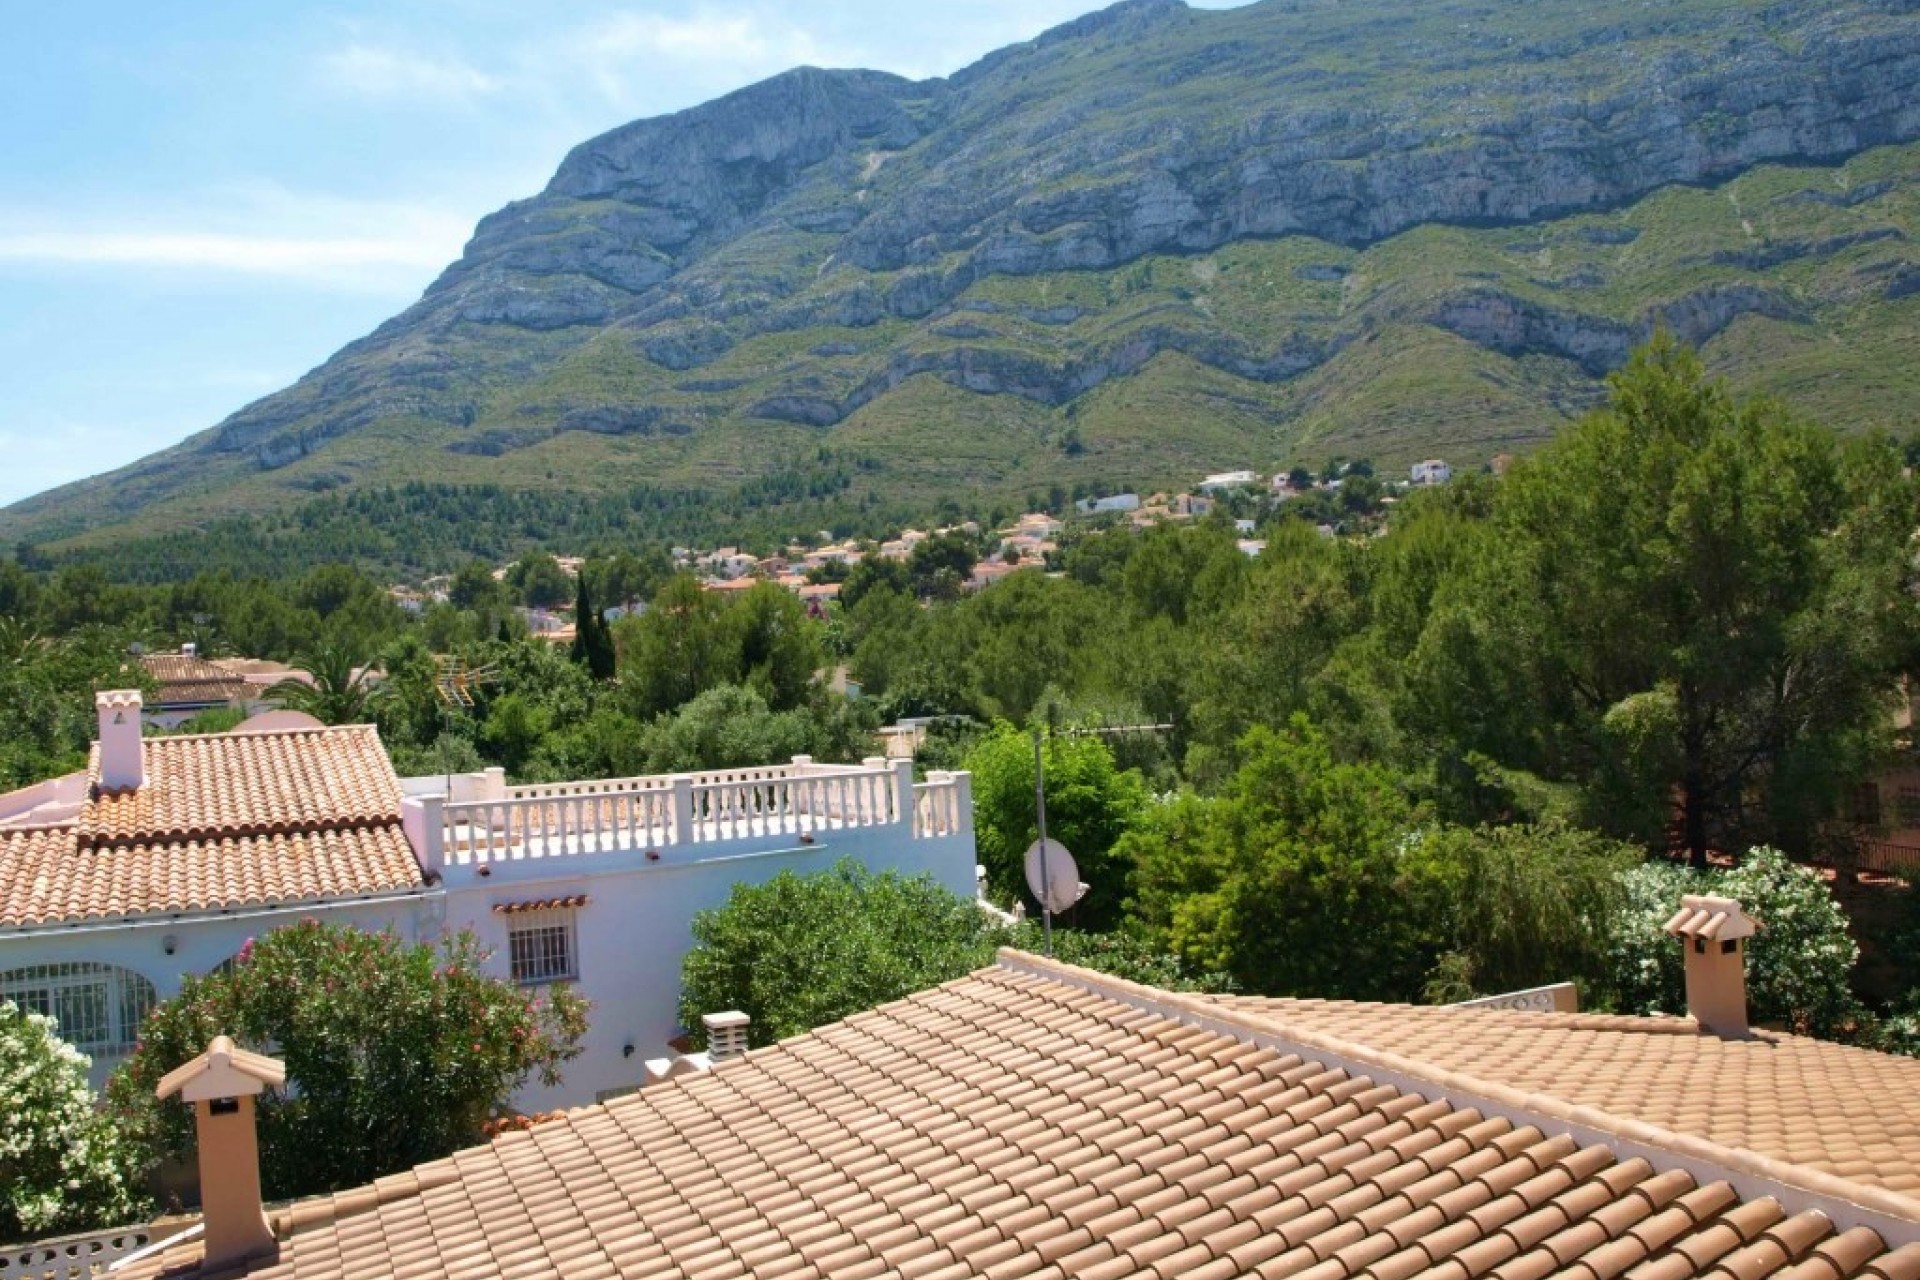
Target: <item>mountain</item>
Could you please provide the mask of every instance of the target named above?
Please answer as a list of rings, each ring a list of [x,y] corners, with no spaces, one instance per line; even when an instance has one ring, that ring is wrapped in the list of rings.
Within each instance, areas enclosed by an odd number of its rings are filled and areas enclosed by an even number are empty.
[[[1780,393],[1838,429],[1920,427],[1912,365],[1920,319],[1920,3],[1915,0],[1269,0],[1229,11],[1192,11],[1176,0],[1126,0],[936,81],[803,67],[686,112],[623,126],[574,149],[542,193],[493,213],[419,302],[298,381],[170,450],[0,511],[0,539],[97,547],[251,514],[253,537],[297,537],[299,509],[412,484],[518,521],[530,490],[551,507],[596,503],[725,532],[738,511],[796,530],[873,511],[1010,502],[1046,485],[1153,485],[1211,470],[1363,454],[1393,465],[1433,453],[1464,464],[1541,440],[1602,395],[1604,374],[1658,323],[1695,342],[1745,389]]]

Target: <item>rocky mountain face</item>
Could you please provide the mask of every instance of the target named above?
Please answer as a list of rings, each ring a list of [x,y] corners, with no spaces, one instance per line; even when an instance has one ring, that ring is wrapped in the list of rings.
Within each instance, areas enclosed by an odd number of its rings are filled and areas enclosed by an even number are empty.
[[[1588,0],[1268,0],[1230,11],[1191,11],[1177,0],[1126,0],[938,81],[802,68],[677,115],[633,123],[575,148],[542,193],[493,213],[419,302],[290,387],[142,464],[0,512],[0,537],[63,537],[112,518],[160,528],[325,490],[420,478],[602,490],[639,482],[712,488],[822,445],[863,456],[872,491],[1007,491],[1038,476],[1146,484],[1193,465],[1268,465],[1337,448],[1398,457],[1450,448],[1463,461],[1544,436],[1587,403],[1633,343],[1662,323],[1772,390],[1849,374],[1806,353],[1856,330],[1896,335],[1913,325],[1914,140],[1920,139],[1920,5],[1911,0]],[[1821,401],[1838,426],[1903,425],[1900,397],[1869,392]],[[1388,393],[1417,369],[1429,375],[1424,396]]]

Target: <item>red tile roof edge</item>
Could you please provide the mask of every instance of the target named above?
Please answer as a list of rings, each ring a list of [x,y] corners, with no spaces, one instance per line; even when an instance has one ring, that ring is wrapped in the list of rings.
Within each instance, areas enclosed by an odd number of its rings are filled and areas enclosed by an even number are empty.
[[[1315,1060],[1431,1100],[1441,1099],[1515,1122],[1569,1133],[1582,1144],[1604,1144],[1623,1159],[1639,1155],[1659,1170],[1684,1169],[1701,1185],[1724,1179],[1747,1201],[1771,1196],[1790,1214],[1811,1210],[1824,1214],[1841,1230],[1861,1225],[1879,1233],[1890,1249],[1920,1242],[1920,1200],[1837,1176],[1542,1093],[1534,1093],[1284,1022],[1283,1014],[1266,1017],[1196,997],[1161,990],[1011,948],[1001,948],[997,967],[1078,987],[1180,1023]]]

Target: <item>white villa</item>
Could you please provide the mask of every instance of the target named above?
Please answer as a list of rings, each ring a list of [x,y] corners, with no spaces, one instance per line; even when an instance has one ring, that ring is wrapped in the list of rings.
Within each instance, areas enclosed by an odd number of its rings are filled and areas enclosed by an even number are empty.
[[[1429,486],[1446,484],[1450,481],[1452,473],[1450,465],[1442,459],[1431,459],[1414,464],[1410,470],[1410,480],[1414,485]]]
[[[133,1048],[144,1013],[192,975],[226,964],[251,937],[310,916],[430,942],[447,930],[471,929],[489,949],[498,975],[524,984],[571,983],[592,1002],[585,1046],[558,1090],[531,1088],[515,1101],[528,1110],[583,1103],[631,1090],[676,1035],[679,973],[695,911],[722,903],[735,883],[824,868],[841,857],[908,874],[928,873],[952,891],[972,896],[976,870],[969,774],[939,772],[916,784],[909,760],[828,766],[803,758],[748,770],[508,787],[501,772],[399,779],[371,726],[324,727],[280,713],[229,734],[142,739],[138,692],[99,694],[100,737],[87,772],[0,796],[0,996],[58,1018],[63,1034],[95,1059],[95,1084]]]

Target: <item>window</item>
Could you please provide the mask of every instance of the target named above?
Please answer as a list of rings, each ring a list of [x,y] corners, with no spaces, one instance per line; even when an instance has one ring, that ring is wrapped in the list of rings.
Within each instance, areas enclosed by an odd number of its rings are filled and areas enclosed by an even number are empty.
[[[0,974],[0,1000],[10,1000],[29,1011],[52,1017],[57,1022],[60,1036],[82,1052],[95,1057],[121,1056],[132,1051],[143,1019],[157,1001],[153,985],[134,971],[87,961],[13,969]]]
[[[1852,810],[1855,823],[1864,826],[1878,828],[1881,824],[1881,810],[1879,789],[1877,783],[1867,782],[1855,787],[1852,798]]]
[[[523,985],[577,979],[575,911],[571,908],[517,911],[510,918],[508,930],[510,968],[512,980]]]
[[[1899,824],[1902,828],[1920,827],[1920,785],[1904,783],[1899,786],[1896,797],[1896,807]]]

